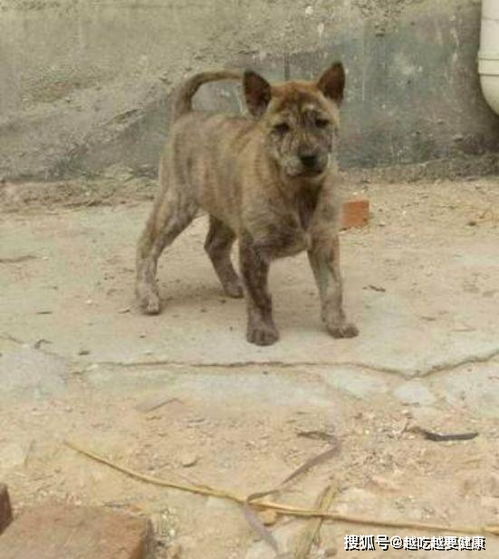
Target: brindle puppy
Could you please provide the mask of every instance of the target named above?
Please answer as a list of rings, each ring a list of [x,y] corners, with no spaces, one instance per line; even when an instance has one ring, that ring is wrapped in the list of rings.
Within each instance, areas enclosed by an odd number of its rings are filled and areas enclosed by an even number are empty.
[[[224,79],[240,79],[242,75],[232,72],[201,73],[186,81],[179,89],[174,106],[174,122],[160,165],[160,189],[145,229],[138,244],[136,293],[142,310],[148,314],[160,313],[160,301],[155,280],[158,256],[187,227],[201,207],[210,214],[210,225],[205,247],[227,296],[246,298],[248,315],[247,341],[260,345],[270,345],[278,340],[279,335],[273,320],[271,298],[266,284],[271,260],[307,250],[321,298],[322,318],[328,331],[336,338],[357,336],[358,329],[346,320],[342,305],[342,283],[340,273],[337,227],[339,210],[335,182],[339,119],[339,106],[342,100],[345,81],[344,67],[336,62],[315,82],[295,81],[273,86],[252,70],[243,74],[243,86],[250,117],[192,111],[191,98],[202,83]],[[241,282],[233,267],[230,257],[232,244],[237,237],[239,244]]]

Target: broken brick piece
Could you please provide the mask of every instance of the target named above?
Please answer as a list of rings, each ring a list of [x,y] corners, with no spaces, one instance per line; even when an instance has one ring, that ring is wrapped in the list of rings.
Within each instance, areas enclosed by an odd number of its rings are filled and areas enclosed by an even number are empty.
[[[10,500],[8,490],[6,485],[0,483],[0,535],[12,521],[12,512]]]
[[[347,229],[361,227],[365,226],[369,220],[369,199],[352,199],[352,200],[345,202],[342,209],[342,228]]]
[[[113,512],[103,508],[79,507],[64,505],[49,505],[28,510],[7,529],[0,539],[0,558],[5,559],[148,559],[153,558],[153,531],[149,521],[124,514]]]

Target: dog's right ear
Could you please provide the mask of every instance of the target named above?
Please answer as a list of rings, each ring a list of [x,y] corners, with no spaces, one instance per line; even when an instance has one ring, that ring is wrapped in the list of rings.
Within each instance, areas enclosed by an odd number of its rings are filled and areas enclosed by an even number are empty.
[[[271,86],[265,79],[258,74],[250,70],[244,72],[243,82],[243,86],[246,102],[250,113],[254,116],[260,116],[264,113],[271,98]]]

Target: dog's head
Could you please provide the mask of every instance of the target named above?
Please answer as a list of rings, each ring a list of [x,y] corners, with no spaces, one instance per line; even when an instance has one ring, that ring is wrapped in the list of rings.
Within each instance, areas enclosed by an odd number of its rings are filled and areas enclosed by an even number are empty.
[[[248,109],[253,116],[259,118],[264,133],[268,152],[286,176],[290,177],[315,178],[320,177],[328,168],[337,148],[337,135],[339,124],[339,106],[343,98],[345,79],[344,69],[342,63],[334,63],[316,82],[288,82],[272,86],[263,77],[252,71],[245,71],[243,85]]]

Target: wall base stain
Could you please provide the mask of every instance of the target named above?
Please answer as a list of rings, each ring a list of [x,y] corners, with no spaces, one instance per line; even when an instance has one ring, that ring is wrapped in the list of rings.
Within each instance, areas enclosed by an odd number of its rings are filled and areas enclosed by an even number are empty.
[[[252,0],[201,2],[193,0],[144,0],[70,1],[43,0],[0,0],[0,177],[44,180],[98,173],[117,163],[136,170],[154,168],[168,131],[168,99],[174,85],[186,75],[200,70],[224,67],[252,67],[274,80],[316,77],[332,60],[342,59],[348,71],[347,97],[343,109],[341,164],[343,168],[372,168],[420,164],[430,161],[462,161],[499,153],[499,119],[487,106],[480,91],[476,60],[480,25],[480,3],[476,0],[336,0],[326,3],[315,0]],[[207,109],[240,111],[243,107],[237,87],[225,85],[204,87],[197,96],[198,105]]]

